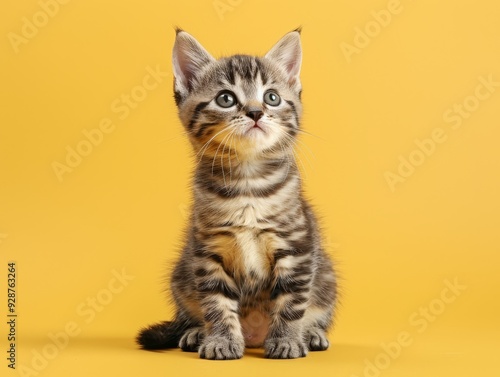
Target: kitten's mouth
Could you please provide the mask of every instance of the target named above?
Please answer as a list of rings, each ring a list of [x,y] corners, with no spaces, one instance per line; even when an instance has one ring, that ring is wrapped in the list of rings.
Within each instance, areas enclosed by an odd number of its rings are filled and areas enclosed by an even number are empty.
[[[254,124],[247,129],[246,133],[262,132],[265,133],[265,131],[263,127],[256,122],[254,122]]]

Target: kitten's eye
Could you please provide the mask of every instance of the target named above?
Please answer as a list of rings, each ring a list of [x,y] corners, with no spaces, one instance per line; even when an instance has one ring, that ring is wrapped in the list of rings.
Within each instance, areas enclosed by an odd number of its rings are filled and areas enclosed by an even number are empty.
[[[236,103],[236,97],[233,92],[227,91],[225,91],[221,93],[216,97],[216,102],[220,107],[224,108],[228,108],[234,106]]]
[[[280,96],[275,92],[273,91],[269,91],[264,94],[264,102],[269,105],[272,106],[277,106],[280,104],[281,100]]]

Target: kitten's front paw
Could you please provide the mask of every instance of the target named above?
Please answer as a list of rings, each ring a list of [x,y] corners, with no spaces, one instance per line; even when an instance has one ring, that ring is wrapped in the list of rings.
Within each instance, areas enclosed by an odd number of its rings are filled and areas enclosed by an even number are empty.
[[[225,360],[240,359],[243,355],[245,347],[243,339],[239,340],[230,339],[218,336],[209,336],[205,338],[199,350],[199,354],[201,358],[205,359],[216,360]]]
[[[195,328],[188,329],[181,338],[179,343],[179,347],[184,351],[189,352],[197,352],[203,339],[204,335],[204,329],[201,327],[193,327]]]
[[[272,338],[265,341],[264,346],[265,353],[264,354],[266,358],[277,359],[292,359],[306,356],[308,352],[307,348],[303,341],[299,339],[289,338]]]
[[[305,338],[306,343],[310,351],[323,351],[329,348],[329,342],[324,331],[324,330],[317,328],[313,328],[306,331]]]

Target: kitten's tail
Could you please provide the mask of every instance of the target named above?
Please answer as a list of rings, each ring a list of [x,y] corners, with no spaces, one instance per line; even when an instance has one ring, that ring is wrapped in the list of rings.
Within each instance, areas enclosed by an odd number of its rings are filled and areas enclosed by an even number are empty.
[[[190,327],[188,323],[176,320],[171,322],[161,322],[142,329],[137,336],[136,341],[141,347],[142,349],[153,350],[173,348],[177,348],[180,340],[185,331]]]

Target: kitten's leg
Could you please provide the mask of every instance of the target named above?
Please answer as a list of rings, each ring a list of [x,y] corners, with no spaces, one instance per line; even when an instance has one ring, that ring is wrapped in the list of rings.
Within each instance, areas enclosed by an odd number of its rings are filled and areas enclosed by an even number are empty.
[[[204,327],[199,326],[188,329],[180,339],[179,346],[183,351],[188,352],[198,352],[201,343],[204,337]]]
[[[312,284],[311,293],[310,306],[308,307],[304,316],[304,340],[310,351],[321,351],[325,350],[330,346],[326,334],[332,323],[337,300],[337,283],[335,274],[332,265],[327,256],[323,253],[317,254],[316,261],[316,273]]]
[[[312,275],[311,259],[308,255],[297,257],[295,250],[282,250],[277,252],[280,258],[276,256],[275,275],[275,283],[271,297],[273,307],[271,315],[272,320],[268,336],[264,344],[265,357],[277,359],[287,359],[307,356],[308,348],[304,342],[304,316],[309,300]]]
[[[331,308],[311,306],[306,310],[304,318],[304,342],[310,351],[323,351],[329,348],[329,342],[327,338],[326,333],[332,318],[332,312]]]
[[[223,270],[221,258],[213,258],[210,261],[206,260],[198,265],[195,271],[197,288],[198,293],[201,300],[201,307],[205,323],[205,336],[199,349],[200,358],[216,360],[238,359],[243,356],[245,345],[238,314],[238,306],[239,292],[234,280]]]
[[[329,342],[327,338],[325,330],[324,330],[319,327],[312,327],[305,331],[305,342],[308,347],[310,351],[322,351],[327,350],[329,346]]]

